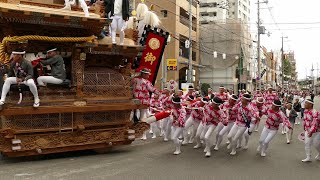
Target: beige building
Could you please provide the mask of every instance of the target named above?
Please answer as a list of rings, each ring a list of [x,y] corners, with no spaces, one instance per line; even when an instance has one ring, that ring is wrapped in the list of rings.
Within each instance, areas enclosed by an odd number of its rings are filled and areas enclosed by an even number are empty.
[[[189,17],[188,13],[189,7],[189,0],[145,0],[145,2],[149,8],[153,4],[154,9],[153,9],[160,18],[161,22],[161,28],[170,33],[171,39],[166,48],[163,57],[164,61],[165,59],[164,68],[161,64],[158,74],[156,84],[156,88],[161,86],[162,73],[164,69],[166,71],[164,80],[164,81],[168,81],[172,79],[177,81],[181,83],[186,82],[186,75],[188,67],[188,59],[189,53],[187,48],[185,48],[185,42],[188,38],[189,34]],[[199,25],[198,21],[199,11],[199,6],[195,0],[192,5],[192,9],[193,19],[192,26],[193,52],[192,54],[194,74],[194,83],[196,87],[199,82]],[[178,59],[178,66],[176,71],[167,71],[166,68],[166,59]],[[135,4],[137,5],[140,1],[136,0]]]

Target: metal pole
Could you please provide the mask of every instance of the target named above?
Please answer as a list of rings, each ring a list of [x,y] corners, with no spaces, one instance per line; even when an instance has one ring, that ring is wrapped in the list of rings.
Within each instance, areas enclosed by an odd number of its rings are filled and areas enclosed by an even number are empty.
[[[257,88],[260,89],[261,89],[261,78],[262,80],[260,69],[261,71],[260,56],[260,0],[258,0],[258,4],[257,2],[258,8],[258,13],[257,11],[258,19],[257,27],[258,29],[258,34],[257,49],[257,53],[258,69],[258,76],[259,80],[257,84],[258,85]]]
[[[189,48],[189,52],[188,69],[188,82],[191,83],[192,83],[192,78],[193,80],[192,75],[192,0],[189,0],[189,44],[190,44]]]
[[[281,61],[282,75],[282,88],[284,88],[284,52],[283,47],[284,49],[283,45],[284,41],[283,43],[283,38],[284,38],[282,34],[282,38],[281,36],[282,40],[282,44],[281,53]]]
[[[161,61],[162,65],[162,71],[161,84],[161,88],[164,89],[165,81],[166,81],[165,77],[166,71],[166,65],[164,61],[164,56],[162,56],[162,63]]]

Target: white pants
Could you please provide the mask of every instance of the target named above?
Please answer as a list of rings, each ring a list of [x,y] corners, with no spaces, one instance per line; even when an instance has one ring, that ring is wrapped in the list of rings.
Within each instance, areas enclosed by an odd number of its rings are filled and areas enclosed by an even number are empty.
[[[219,132],[218,137],[216,144],[217,147],[219,147],[223,139],[223,136],[227,133],[229,133],[234,124],[234,122],[230,122],[229,124],[228,122],[228,125],[223,127],[221,131]]]
[[[148,109],[139,109],[139,119],[140,121],[148,116]],[[147,131],[144,131],[143,136],[142,134],[142,139],[146,139],[147,137]]]
[[[216,144],[218,143],[219,135],[219,134],[221,131],[225,126],[220,122],[219,122],[217,127],[216,138],[216,142],[215,140]]]
[[[307,156],[311,156],[311,147],[313,144],[320,155],[320,132],[318,132],[314,134],[313,133],[313,137],[308,137],[308,133],[309,132],[305,131],[305,151]]]
[[[13,84],[17,84],[16,79],[16,77],[9,77],[5,80],[2,91],[1,99],[0,101],[5,102],[6,96],[10,89],[10,86]],[[26,81],[21,82],[21,84],[24,84],[28,86],[33,95],[35,100],[37,100],[39,99],[38,94],[37,88],[33,79],[29,79]]]
[[[292,129],[287,128],[289,127],[285,127],[286,129],[286,133],[287,131],[286,136],[287,142],[290,142],[292,139],[293,131],[294,123],[290,123],[292,124]]]
[[[201,122],[198,127],[197,130],[195,138],[197,145],[200,146],[201,144],[201,140],[203,140],[205,135],[204,132],[205,124]]]
[[[83,10],[85,14],[85,17],[89,17],[89,13],[87,4],[86,4],[85,0],[79,0],[79,2],[81,6],[81,7]],[[65,5],[64,9],[72,10],[71,9],[71,4],[74,5],[72,4],[76,3],[71,1],[70,3],[70,0],[65,0]],[[76,0],[72,0],[74,1]]]
[[[122,15],[115,15],[113,18],[111,25],[111,31],[112,43],[116,43],[116,31],[119,30],[120,32],[120,44],[123,44],[124,42],[124,35],[125,37],[124,29],[125,21],[123,19]]]
[[[245,125],[245,127],[239,126],[236,124],[234,124],[229,133],[227,137],[230,142],[230,144],[233,152],[234,151],[236,150],[237,143],[240,138],[242,138],[243,135],[247,128]]]
[[[275,136],[277,132],[277,130],[272,130],[265,127],[264,127],[260,137],[259,143],[261,148],[261,151],[264,152],[266,151],[270,142]]]
[[[245,142],[245,146],[249,145],[248,144],[249,139],[250,135],[249,136],[249,131],[252,133],[254,130],[256,126],[256,124],[250,123],[250,128],[247,128],[247,129],[244,134]]]
[[[37,79],[38,85],[43,86],[44,86],[48,83],[53,84],[60,84],[64,81],[61,79],[59,79],[52,76],[39,76]]]
[[[196,134],[198,127],[200,123],[200,121],[194,120],[191,115],[187,120],[185,124],[184,133],[183,131],[184,137],[184,141],[187,142],[190,140],[192,141],[194,138]],[[192,126],[192,131],[190,139],[188,137],[188,131],[191,126]]]
[[[163,119],[162,121],[163,121],[162,125],[162,129],[164,133],[164,139],[168,139],[168,138],[170,134],[172,123],[172,116],[170,116],[168,117]]]
[[[206,125],[203,130],[205,145],[206,145],[205,149],[210,152],[210,149],[212,145],[210,139],[211,136],[213,132],[217,126],[212,124],[208,125]]]
[[[172,126],[172,139],[176,148],[176,151],[181,151],[181,144],[179,138],[179,137],[182,133],[184,128],[182,127],[180,127]]]

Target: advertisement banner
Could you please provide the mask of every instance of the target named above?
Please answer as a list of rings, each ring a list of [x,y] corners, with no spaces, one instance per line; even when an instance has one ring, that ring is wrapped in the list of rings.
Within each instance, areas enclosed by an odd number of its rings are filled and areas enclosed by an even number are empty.
[[[176,71],[177,69],[177,63],[178,65],[177,60],[178,59],[167,59],[167,70],[170,71]]]

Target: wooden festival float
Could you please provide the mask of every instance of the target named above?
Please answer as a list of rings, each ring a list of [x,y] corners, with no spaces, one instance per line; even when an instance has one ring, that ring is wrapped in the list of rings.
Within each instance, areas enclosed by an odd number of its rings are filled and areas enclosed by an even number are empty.
[[[48,85],[43,88],[38,88],[41,104],[39,108],[32,108],[33,96],[27,86],[21,85],[23,100],[18,106],[19,94],[16,85],[12,86],[7,96],[7,101],[0,113],[1,117],[0,130],[0,151],[3,155],[11,157],[37,155],[91,149],[104,149],[115,146],[131,144],[136,137],[140,137],[143,131],[149,128],[149,124],[141,123],[133,124],[130,116],[133,109],[146,108],[137,101],[133,99],[131,85],[131,63],[138,53],[144,50],[143,46],[136,45],[134,32],[127,32],[132,38],[125,38],[125,46],[111,45],[111,39],[105,38],[97,41],[95,35],[99,35],[102,29],[107,25],[108,21],[99,15],[104,9],[100,3],[90,10],[90,17],[85,18],[83,12],[78,9],[74,11],[61,10],[62,5],[57,5],[43,2],[39,3],[24,1],[10,3],[5,0],[0,0],[0,24],[1,28],[0,35],[1,40],[0,49],[0,59],[3,64],[9,65],[9,57],[12,51],[17,48],[23,48],[29,55],[35,59],[49,46],[55,46],[60,49],[60,53],[64,58],[67,77],[70,81],[66,81],[60,85]],[[36,70],[43,70],[38,67]]]

